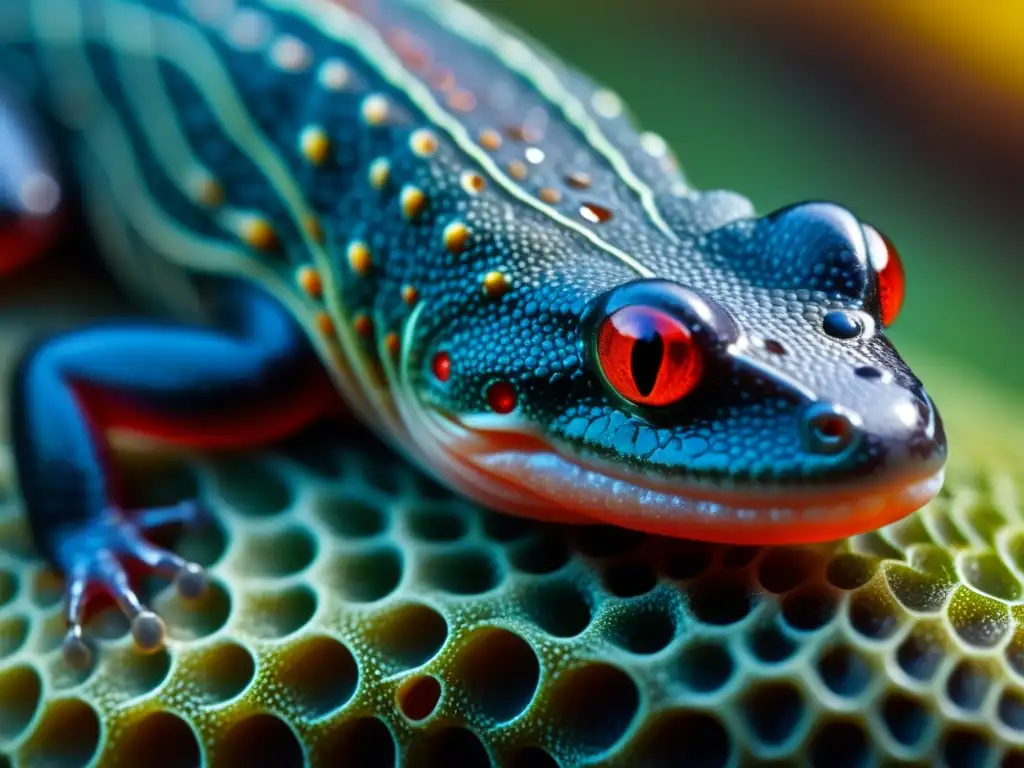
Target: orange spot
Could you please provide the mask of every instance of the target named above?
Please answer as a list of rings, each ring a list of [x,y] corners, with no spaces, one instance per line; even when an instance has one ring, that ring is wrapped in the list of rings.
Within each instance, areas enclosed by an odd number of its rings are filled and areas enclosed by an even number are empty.
[[[445,248],[450,252],[454,254],[461,254],[466,248],[469,237],[469,230],[465,224],[461,222],[453,222],[446,227],[443,236]]]
[[[195,192],[196,198],[200,204],[210,208],[216,208],[222,205],[225,199],[225,192],[223,186],[214,179],[208,177],[200,180],[196,183]]]
[[[384,188],[388,183],[390,179],[391,169],[391,162],[386,158],[377,158],[371,163],[368,175],[371,186],[378,190]]]
[[[307,161],[314,165],[323,165],[329,157],[331,149],[331,142],[325,131],[318,126],[311,126],[303,130],[300,139],[300,145],[301,151]]]
[[[371,336],[373,332],[373,321],[366,313],[360,313],[353,319],[353,327],[356,333],[362,337],[367,338]]]
[[[373,267],[372,255],[368,245],[362,241],[354,241],[348,246],[347,256],[351,270],[356,274],[360,276],[365,276],[369,274]]]
[[[544,187],[539,192],[539,196],[542,201],[549,204],[555,204],[560,203],[562,199],[562,195],[560,191],[551,187]]]
[[[310,266],[304,266],[299,268],[296,275],[296,279],[299,286],[307,295],[313,298],[320,298],[322,295],[322,281],[320,276],[316,269]]]
[[[407,284],[408,285],[403,286],[401,293],[403,301],[410,306],[415,305],[419,299],[419,293],[415,287]]]
[[[277,235],[270,223],[263,218],[255,217],[249,217],[242,222],[240,234],[244,242],[255,250],[266,252],[276,250],[279,244]]]
[[[429,157],[433,155],[437,152],[439,144],[436,135],[432,132],[426,129],[419,129],[412,134],[410,138],[410,145],[414,153],[421,157]]]
[[[587,173],[581,172],[574,172],[569,174],[565,178],[566,182],[572,187],[578,189],[586,189],[590,187],[592,182],[591,178]]]
[[[497,151],[502,145],[502,139],[499,133],[491,129],[485,129],[480,133],[479,140],[480,143],[483,148],[492,151]]]
[[[486,181],[483,176],[477,173],[467,171],[463,173],[460,180],[462,186],[465,191],[471,194],[480,194],[486,187]]]
[[[401,350],[401,341],[399,335],[395,332],[391,331],[385,337],[384,342],[384,346],[388,354],[393,357],[397,358]]]
[[[411,186],[406,186],[401,193],[401,205],[404,216],[410,220],[416,217],[424,210],[426,203],[426,196],[424,192],[418,188]]]
[[[369,95],[363,102],[362,107],[362,115],[365,122],[372,126],[378,126],[384,124],[390,116],[390,106],[388,100],[383,95],[377,94]]]
[[[323,336],[329,338],[335,336],[335,326],[333,320],[327,312],[321,311],[316,314],[315,318],[315,322],[318,332]]]
[[[507,275],[500,271],[495,270],[486,273],[483,279],[483,291],[486,297],[493,299],[499,298],[508,292],[511,286]]]
[[[519,181],[522,181],[526,179],[528,175],[528,169],[525,163],[519,160],[513,160],[508,165],[508,172],[511,177]]]

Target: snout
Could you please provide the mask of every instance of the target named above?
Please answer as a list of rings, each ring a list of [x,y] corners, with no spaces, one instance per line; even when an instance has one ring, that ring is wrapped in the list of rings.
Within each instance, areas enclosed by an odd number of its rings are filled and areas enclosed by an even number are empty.
[[[921,390],[915,391],[892,385],[880,385],[878,389],[856,404],[817,402],[806,407],[801,418],[801,435],[804,447],[808,454],[820,457],[841,466],[858,467],[879,480],[893,482],[904,478],[910,481],[935,473],[944,463],[947,451],[946,438],[941,419],[930,398]]]

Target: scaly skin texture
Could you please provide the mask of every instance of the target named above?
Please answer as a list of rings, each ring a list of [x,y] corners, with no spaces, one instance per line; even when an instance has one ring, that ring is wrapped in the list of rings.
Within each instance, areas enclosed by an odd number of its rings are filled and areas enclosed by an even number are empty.
[[[899,305],[896,253],[877,232],[837,205],[808,203],[757,219],[747,201],[730,193],[698,193],[685,182],[660,138],[633,130],[618,99],[456,2],[284,0],[234,3],[164,0],[18,0],[0,9],[0,41],[6,69],[24,79],[32,102],[55,126],[55,143],[81,184],[94,233],[116,276],[147,302],[185,314],[192,286],[201,289],[207,326],[124,325],[66,335],[30,352],[16,377],[14,439],[21,490],[40,546],[70,575],[69,653],[83,659],[79,620],[87,588],[98,584],[118,597],[142,646],[158,646],[163,627],[131,591],[119,559],[124,555],[176,576],[186,595],[203,587],[199,568],[147,542],[139,531],[197,517],[188,503],[125,518],[107,479],[98,432],[117,427],[189,444],[242,444],[282,433],[313,416],[327,400],[310,362],[314,351],[354,412],[450,486],[491,507],[549,520],[606,522],[671,535],[740,543],[819,541],[867,530],[908,514],[938,492],[946,438],[930,399],[881,331]],[[649,399],[683,381],[687,390],[656,404]],[[632,343],[603,345],[609,327]]]

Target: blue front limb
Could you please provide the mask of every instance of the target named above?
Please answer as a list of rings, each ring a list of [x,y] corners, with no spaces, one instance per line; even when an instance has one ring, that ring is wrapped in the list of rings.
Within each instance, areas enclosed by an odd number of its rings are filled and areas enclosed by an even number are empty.
[[[261,411],[284,407],[302,394],[319,369],[299,325],[273,300],[253,287],[230,283],[221,290],[223,330],[146,323],[112,324],[61,334],[30,350],[16,370],[11,406],[14,453],[20,489],[37,545],[64,572],[67,582],[69,636],[64,648],[70,660],[83,663],[89,658],[81,637],[83,601],[88,587],[97,585],[111,594],[133,621],[133,634],[141,648],[156,648],[162,643],[163,624],[145,608],[129,585],[121,560],[127,557],[174,578],[183,595],[193,596],[202,590],[202,569],[146,541],[141,532],[166,523],[194,521],[199,509],[194,502],[125,516],[111,494],[103,429],[111,425],[99,422],[112,413],[111,404],[150,425],[178,420],[213,426],[259,420]],[[103,408],[89,408],[98,401]]]

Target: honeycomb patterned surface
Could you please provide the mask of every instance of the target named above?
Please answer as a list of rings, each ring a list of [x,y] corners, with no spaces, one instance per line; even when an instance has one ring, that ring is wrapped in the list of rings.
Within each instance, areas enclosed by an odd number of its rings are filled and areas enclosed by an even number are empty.
[[[1024,764],[1024,421],[976,385],[953,381],[941,367],[933,378],[956,448],[947,488],[929,508],[890,528],[838,543],[805,547],[739,548],[654,538],[606,528],[566,528],[493,515],[454,497],[348,426],[327,425],[267,451],[241,456],[163,456],[131,451],[124,456],[130,501],[161,504],[197,492],[214,512],[215,522],[171,538],[178,550],[210,567],[213,583],[205,598],[190,605],[157,580],[144,589],[170,626],[170,646],[154,656],[136,653],[118,611],[100,606],[88,628],[100,645],[92,671],[75,673],[61,663],[60,579],[37,559],[10,491],[0,503],[0,766],[392,766],[661,766],[941,764],[953,767]]]

